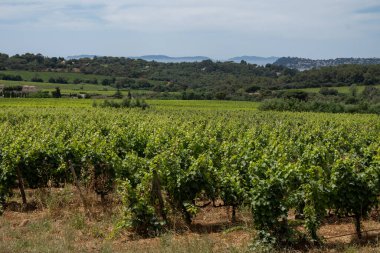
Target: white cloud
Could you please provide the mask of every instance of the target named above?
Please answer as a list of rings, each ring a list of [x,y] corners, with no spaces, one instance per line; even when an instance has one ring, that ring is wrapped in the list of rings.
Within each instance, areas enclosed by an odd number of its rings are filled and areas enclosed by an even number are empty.
[[[182,42],[182,37],[191,40],[191,36],[206,37],[211,40],[215,33],[214,41],[209,41],[210,45],[220,43],[224,36],[226,41],[233,42],[231,38],[235,36],[237,40],[241,40],[234,46],[245,45],[244,51],[257,40],[256,48],[264,48],[268,45],[281,45],[282,40],[287,42],[288,51],[292,46],[289,42],[294,43],[294,47],[300,47],[301,43],[315,42],[315,45],[324,44],[327,48],[332,40],[337,44],[345,41],[350,42],[362,40],[372,43],[374,34],[380,34],[380,18],[377,12],[364,12],[359,10],[366,10],[379,5],[378,0],[238,0],[100,0],[0,0],[0,30],[16,31],[60,31],[68,33],[72,31],[97,32],[112,31],[116,33],[133,34],[144,34],[141,38],[147,38],[154,35],[177,39]],[[200,39],[184,43],[190,44],[199,43],[199,47],[204,47],[206,42]],[[164,47],[166,43],[165,39],[160,38]]]
[[[210,31],[237,31],[250,33],[255,32],[266,34],[277,34],[288,37],[301,36],[333,37],[347,34],[346,28],[350,26],[352,30],[364,28],[360,21],[368,20],[368,16],[373,14],[355,14],[355,10],[377,4],[372,0],[324,0],[316,1],[294,0],[283,1],[279,0],[264,1],[260,0],[157,0],[153,1],[143,0],[131,0],[127,1],[117,0],[102,1],[98,0],[32,0],[30,1],[0,1],[0,26],[20,24],[26,26],[42,28],[87,29],[122,29],[149,32],[160,31],[164,32],[193,30]]]

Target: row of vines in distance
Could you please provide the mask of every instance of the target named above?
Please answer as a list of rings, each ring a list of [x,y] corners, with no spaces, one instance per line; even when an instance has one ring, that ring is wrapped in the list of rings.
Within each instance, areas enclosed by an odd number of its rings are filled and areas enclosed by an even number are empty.
[[[319,241],[317,231],[328,211],[337,215],[355,217],[357,232],[360,237],[360,220],[377,206],[380,192],[380,121],[377,115],[338,115],[297,113],[204,111],[124,110],[91,108],[87,109],[71,108],[3,108],[0,114],[0,197],[3,204],[13,189],[18,187],[39,188],[52,184],[56,186],[73,181],[69,166],[73,166],[80,181],[91,188],[103,197],[112,192],[117,192],[123,203],[125,217],[124,224],[143,234],[153,234],[170,227],[172,214],[181,214],[184,220],[190,224],[200,205],[205,203],[232,206],[235,213],[242,206],[249,206],[260,239],[273,243],[288,242],[292,234],[288,219],[289,210],[295,210],[304,217],[304,224],[309,240]]]

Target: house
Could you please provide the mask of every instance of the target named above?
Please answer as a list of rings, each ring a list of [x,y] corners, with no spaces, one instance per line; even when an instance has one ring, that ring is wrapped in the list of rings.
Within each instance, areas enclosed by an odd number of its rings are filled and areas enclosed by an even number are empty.
[[[33,93],[38,91],[36,87],[37,86],[29,86],[26,85],[22,86],[22,93],[28,94],[29,93]]]

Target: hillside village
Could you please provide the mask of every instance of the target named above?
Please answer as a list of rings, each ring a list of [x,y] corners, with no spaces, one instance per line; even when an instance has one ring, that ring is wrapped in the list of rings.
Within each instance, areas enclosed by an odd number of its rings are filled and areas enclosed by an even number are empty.
[[[288,68],[295,69],[302,71],[311,69],[315,68],[319,68],[332,66],[347,65],[357,64],[360,65],[367,65],[380,64],[380,58],[347,58],[325,59],[320,59],[316,60],[303,58],[293,57],[283,57],[274,62],[273,64],[283,66]]]

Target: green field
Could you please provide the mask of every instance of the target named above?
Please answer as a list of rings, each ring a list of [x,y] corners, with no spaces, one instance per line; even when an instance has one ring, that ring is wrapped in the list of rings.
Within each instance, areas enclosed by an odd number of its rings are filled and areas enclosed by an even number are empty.
[[[151,108],[156,109],[181,110],[243,110],[247,111],[252,110],[257,110],[259,103],[254,102],[238,101],[228,101],[186,100],[147,100],[147,102]],[[67,98],[57,99],[50,98],[52,99],[16,98],[9,99],[5,98],[0,98],[0,107],[51,107],[74,108],[78,107],[85,108],[91,108],[95,100],[99,104],[103,100],[79,99],[71,99]]]
[[[24,81],[18,81],[0,80],[0,85],[9,86],[20,86],[24,85],[35,86],[41,91],[46,91],[50,92],[55,90],[56,86],[61,89],[61,93],[67,95],[71,94],[75,94],[83,92],[88,93],[92,95],[97,95],[112,96],[117,89],[111,86],[107,86],[101,85],[102,80],[107,79],[105,78],[111,79],[112,77],[101,75],[97,75],[78,73],[52,72],[42,72],[20,71],[0,71],[0,73],[12,75],[20,75]],[[149,96],[158,92],[156,92],[149,90],[135,90],[131,90],[132,93],[141,96]],[[68,84],[48,83],[49,78],[55,78],[59,77],[63,77],[68,80]],[[95,78],[97,79],[99,84],[85,84],[87,83],[73,84],[74,79],[89,80],[93,79]],[[31,79],[36,76],[42,78],[45,82],[31,82]],[[159,81],[149,80],[150,84],[163,83]],[[179,96],[179,92],[169,92],[168,95],[174,95]],[[127,89],[121,89],[122,95],[127,95]]]
[[[88,74],[78,73],[55,72],[43,72],[21,71],[0,71],[0,74],[16,75],[20,75],[23,79],[23,80],[30,81],[33,77],[37,77],[41,78],[45,81],[43,82],[48,82],[49,78],[53,78],[62,77],[67,79],[69,83],[72,83],[75,79],[90,80],[96,78],[100,84],[104,79],[111,78],[113,78],[112,77],[101,75]]]
[[[207,100],[147,100],[147,103],[153,107],[161,109],[184,110],[235,110],[248,111],[253,110],[253,111],[257,110],[259,103],[255,102],[239,101],[219,101],[211,100],[213,101]]]
[[[9,86],[22,86],[24,85],[35,86],[41,91],[46,91],[50,92],[55,91],[56,87],[58,87],[61,89],[61,93],[67,95],[71,94],[86,93],[94,95],[99,95],[110,96],[114,95],[117,89],[113,87],[109,86],[96,85],[92,84],[65,84],[47,83],[43,83],[23,81],[16,81],[0,80],[0,85]],[[132,94],[143,96],[147,96],[157,93],[149,90],[130,90]],[[128,94],[128,89],[121,89],[120,92],[124,95]],[[171,92],[167,94],[169,94],[178,96],[179,92]]]
[[[287,89],[282,91],[302,91],[312,93],[319,93],[319,92],[321,88],[304,88],[300,89]],[[327,87],[330,89],[336,89],[340,93],[348,94],[350,91],[350,86],[339,86],[335,87]],[[357,89],[360,94],[363,90],[364,90],[365,86],[357,86]],[[380,88],[380,85],[371,85],[371,87],[373,87]]]
[[[70,99],[66,98],[60,99],[45,98],[47,99],[29,98],[0,98],[0,107],[15,107],[13,108],[20,107],[28,108],[43,107],[68,108],[72,108],[81,107],[81,108],[86,107],[88,108],[92,106],[93,100],[85,99]]]
[[[69,84],[73,83],[75,79],[86,80],[90,80],[97,79],[98,83],[98,86],[102,87],[101,82],[105,79],[111,79],[114,77],[112,76],[99,75],[91,74],[78,73],[68,72],[44,72],[22,71],[8,70],[6,71],[0,71],[0,74],[16,75],[20,75],[24,81],[31,81],[32,77],[37,77],[42,78],[45,83],[48,83],[49,78],[53,78],[62,77],[67,79],[68,83]],[[152,84],[164,83],[166,82],[154,80],[150,80],[148,81]],[[125,78],[120,76],[121,77],[115,77],[116,79]],[[136,80],[140,80],[137,78],[130,78]],[[34,84],[36,83],[34,82],[30,82]]]
[[[108,91],[106,90],[112,91],[116,90],[116,89],[110,86],[106,86],[90,84],[66,84],[50,83],[44,82],[44,83],[25,81],[16,81],[0,80],[0,84],[7,86],[13,86],[26,85],[35,86],[41,90],[52,90],[56,88],[54,87],[59,87],[63,91],[67,90],[86,91]]]
[[[107,243],[116,252],[127,252],[117,243],[123,238],[123,248],[136,238],[162,236],[179,231],[207,231],[214,222],[222,228],[216,232],[223,235],[225,231],[246,230],[249,237],[265,243],[267,239],[297,241],[314,248],[312,242],[323,239],[319,231],[326,228],[326,214],[338,221],[344,216],[344,225],[355,216],[357,236],[361,236],[363,218],[378,209],[380,190],[380,117],[376,115],[274,112],[256,110],[258,103],[231,101],[146,100],[150,107],[145,110],[92,107],[93,102],[99,103],[103,100],[79,99],[0,99],[0,214],[5,211],[0,220],[0,248],[1,252],[49,252],[59,244],[63,252],[102,252],[96,244],[91,251],[83,250],[89,242]],[[39,203],[33,212],[16,214],[8,206],[28,207],[33,203]],[[36,243],[53,234],[61,240],[48,239],[49,245]],[[81,187],[90,206],[76,196]],[[295,220],[294,213],[299,210],[305,214],[303,220]],[[291,233],[277,234],[277,228],[285,229]],[[71,245],[62,245],[62,237]],[[57,226],[71,231],[54,230]],[[70,239],[67,234],[75,235]],[[29,220],[25,225],[23,219]]]
[[[19,75],[26,81],[14,81],[0,80],[0,85],[10,86],[29,85],[38,87],[38,90],[52,92],[57,87],[61,88],[61,93],[66,95],[84,92],[94,95],[111,96],[116,92],[116,88],[109,86],[105,86],[101,85],[102,80],[107,79],[105,78],[111,79],[112,77],[100,75],[77,73],[53,72],[43,72],[21,71],[0,71],[0,74]],[[132,93],[142,97],[157,97],[156,95],[161,93],[150,90],[131,90]],[[50,77],[56,78],[59,77],[63,77],[67,79],[69,83],[67,84],[47,83]],[[73,84],[74,79],[90,80],[96,78],[99,84],[96,85],[92,84]],[[302,91],[312,93],[318,93],[321,88],[302,88],[300,89],[285,89],[282,91]],[[328,87],[336,90],[340,93],[348,94],[350,91],[350,86]],[[180,98],[182,92],[168,92],[167,95],[172,98]],[[45,81],[43,83],[33,82],[29,81],[33,78],[37,76],[41,78]],[[152,84],[163,84],[164,82],[152,80],[148,80]],[[357,86],[357,87],[359,93],[364,90],[365,86]],[[127,91],[122,89],[121,91],[123,95],[127,95]],[[375,85],[372,87],[380,88],[380,85]],[[162,94],[158,98],[165,98]]]

